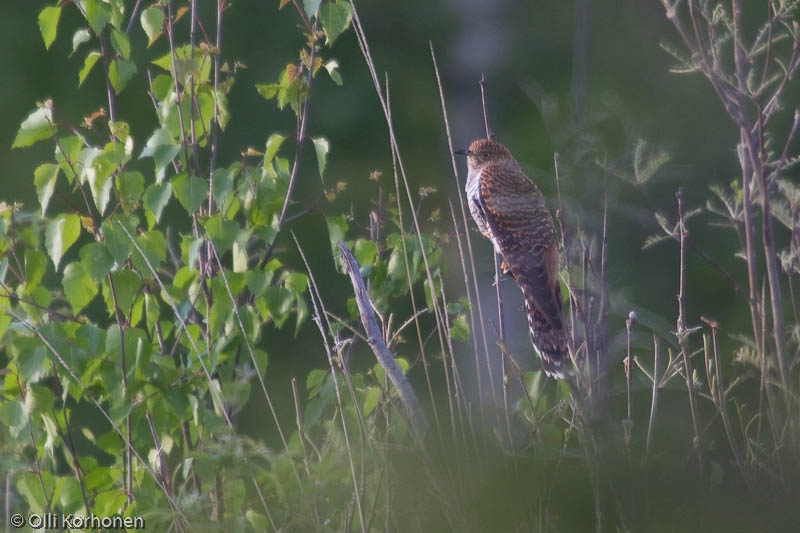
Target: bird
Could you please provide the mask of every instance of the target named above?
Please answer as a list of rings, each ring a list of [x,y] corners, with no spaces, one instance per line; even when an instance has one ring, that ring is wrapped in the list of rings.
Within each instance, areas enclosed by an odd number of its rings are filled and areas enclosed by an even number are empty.
[[[566,331],[562,313],[562,300],[558,274],[559,254],[554,223],[543,196],[537,185],[526,176],[516,160],[504,145],[490,139],[478,139],[471,143],[468,149],[454,152],[467,156],[468,173],[465,189],[470,212],[480,232],[491,241],[496,252],[502,259],[502,271],[513,279],[522,291],[532,343],[541,361],[543,370],[549,377],[563,379],[570,363]]]

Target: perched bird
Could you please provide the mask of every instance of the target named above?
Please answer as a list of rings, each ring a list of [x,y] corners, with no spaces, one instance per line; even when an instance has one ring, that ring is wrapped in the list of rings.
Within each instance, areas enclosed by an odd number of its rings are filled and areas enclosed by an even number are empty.
[[[489,239],[502,259],[503,272],[511,276],[522,290],[532,342],[542,362],[543,369],[548,376],[562,379],[569,363],[567,340],[562,314],[562,303],[558,273],[559,258],[554,224],[540,190],[524,173],[505,145],[486,139],[480,139],[471,143],[469,149],[455,152],[467,156],[468,175],[465,189],[470,211],[481,233]]]

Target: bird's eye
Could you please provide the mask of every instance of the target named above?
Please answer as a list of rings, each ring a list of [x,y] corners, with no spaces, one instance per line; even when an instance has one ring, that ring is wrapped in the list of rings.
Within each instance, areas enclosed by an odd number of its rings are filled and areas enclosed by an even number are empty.
[[[481,153],[481,157],[484,159],[488,159],[489,156],[488,151],[484,151],[482,152]]]

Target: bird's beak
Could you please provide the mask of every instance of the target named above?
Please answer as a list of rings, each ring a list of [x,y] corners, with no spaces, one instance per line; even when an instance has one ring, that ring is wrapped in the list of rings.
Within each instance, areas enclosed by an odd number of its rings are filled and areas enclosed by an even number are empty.
[[[469,149],[460,149],[454,151],[454,154],[459,155],[470,155],[470,153],[471,153]]]

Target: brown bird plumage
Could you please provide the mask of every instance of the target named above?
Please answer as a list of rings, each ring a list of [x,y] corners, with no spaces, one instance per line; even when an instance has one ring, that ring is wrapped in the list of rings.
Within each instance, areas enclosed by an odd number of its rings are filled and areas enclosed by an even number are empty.
[[[513,156],[502,144],[486,139],[473,141],[468,150],[459,152],[467,155],[468,170],[466,189],[470,211],[480,231],[491,241],[503,260],[503,272],[512,276],[522,291],[533,345],[541,359],[543,370],[551,377],[562,378],[568,362],[567,338],[562,317],[562,304],[558,274],[558,249],[553,221],[539,188],[528,179]]]

